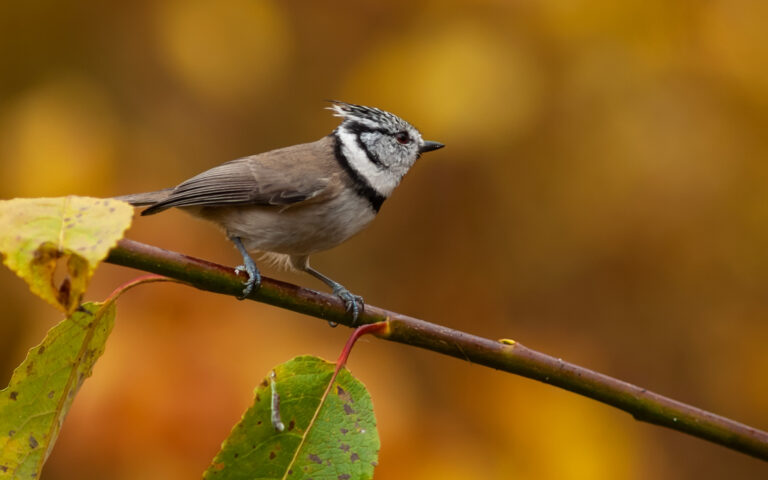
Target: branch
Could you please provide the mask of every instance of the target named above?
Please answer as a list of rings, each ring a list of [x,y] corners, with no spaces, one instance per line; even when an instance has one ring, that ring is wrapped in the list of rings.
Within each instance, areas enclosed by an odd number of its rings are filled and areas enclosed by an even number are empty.
[[[626,411],[638,420],[670,428],[764,460],[768,460],[768,433],[663,396],[631,384],[569,363],[530,349],[517,342],[500,342],[486,339],[372,306],[366,305],[358,320],[358,325],[383,321],[389,321],[389,328],[379,336],[385,339],[422,348],[533,379],[565,389]],[[235,296],[240,295],[245,276],[238,276],[231,268],[125,239],[108,255],[107,262],[167,276],[187,283],[199,289]],[[351,318],[345,311],[343,304],[337,297],[268,278],[262,278],[262,286],[247,298],[352,327]]]

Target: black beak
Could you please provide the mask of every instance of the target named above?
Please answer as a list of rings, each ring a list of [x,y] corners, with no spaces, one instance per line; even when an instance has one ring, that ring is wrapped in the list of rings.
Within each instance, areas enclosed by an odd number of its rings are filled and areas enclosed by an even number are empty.
[[[444,147],[445,145],[437,142],[429,141],[424,141],[423,145],[420,146],[419,153],[423,153],[433,151]]]

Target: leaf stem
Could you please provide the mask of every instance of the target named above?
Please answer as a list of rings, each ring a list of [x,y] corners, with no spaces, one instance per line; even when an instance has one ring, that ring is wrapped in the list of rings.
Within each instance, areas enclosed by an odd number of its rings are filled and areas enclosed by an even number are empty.
[[[102,302],[106,305],[115,300],[126,291],[136,286],[147,283],[162,282],[171,282],[184,283],[178,280],[159,275],[152,274],[148,274],[137,277],[122,284],[113,290],[113,292]]]
[[[357,340],[364,335],[369,334],[381,334],[386,335],[389,326],[388,321],[366,324],[356,328],[350,336],[336,362],[336,371],[334,374],[334,378],[339,370],[345,366],[352,349]]]

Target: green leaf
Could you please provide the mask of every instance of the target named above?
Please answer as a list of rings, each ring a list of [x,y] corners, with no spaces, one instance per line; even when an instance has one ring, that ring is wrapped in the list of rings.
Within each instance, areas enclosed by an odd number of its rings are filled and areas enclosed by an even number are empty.
[[[3,258],[3,263],[28,283],[32,292],[70,315],[78,305],[96,267],[122,237],[132,220],[133,210],[129,204],[116,200],[69,196],[56,198],[20,199],[0,201],[0,254]],[[66,267],[62,280],[57,283],[54,278],[58,264]]]
[[[343,368],[331,385],[335,365],[313,356],[300,356],[276,367],[255,391],[255,401],[235,427],[204,475],[205,479],[305,479],[352,480],[372,478],[380,446],[371,399],[363,384]],[[279,431],[272,406],[276,390],[279,401],[279,419],[286,428]]]
[[[37,478],[48,455],[53,447],[62,423],[76,393],[86,378],[90,376],[93,365],[103,352],[106,340],[114,325],[115,313],[115,302],[111,301],[105,304],[97,303],[86,303],[73,314],[51,329],[42,343],[30,350],[24,362],[14,371],[8,387],[0,391],[0,478]]]

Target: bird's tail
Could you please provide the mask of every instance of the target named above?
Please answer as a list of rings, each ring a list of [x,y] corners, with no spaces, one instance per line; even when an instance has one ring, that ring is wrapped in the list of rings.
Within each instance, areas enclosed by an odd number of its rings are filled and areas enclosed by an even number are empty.
[[[142,206],[153,205],[161,201],[166,199],[172,190],[171,188],[152,192],[132,194],[114,197],[115,199],[130,203],[135,206]]]

